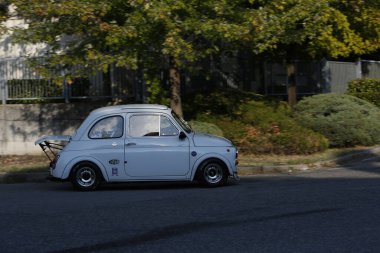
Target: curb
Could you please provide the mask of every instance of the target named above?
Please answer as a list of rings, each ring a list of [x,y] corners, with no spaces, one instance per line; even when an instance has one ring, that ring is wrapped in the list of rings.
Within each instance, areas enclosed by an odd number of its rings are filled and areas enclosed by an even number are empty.
[[[272,173],[289,173],[306,171],[324,168],[338,167],[353,162],[357,162],[366,159],[374,157],[380,156],[380,146],[367,150],[366,150],[353,154],[351,154],[340,157],[334,159],[312,163],[305,164],[285,165],[275,165],[253,166],[241,166],[237,169],[240,176],[249,175],[261,174]]]
[[[15,183],[38,182],[46,182],[47,180],[48,173],[46,172],[23,172],[9,173],[3,172],[1,173],[0,174],[0,183],[6,184]]]
[[[337,167],[353,162],[357,162],[366,159],[379,156],[380,158],[380,146],[379,146],[372,149],[363,151],[353,154],[351,154],[340,157],[334,159],[307,164],[285,165],[276,165],[254,166],[238,166],[238,172],[239,176],[244,176],[260,174],[281,173],[290,173],[306,171],[329,167]],[[47,182],[48,172],[20,172],[12,173],[0,172],[0,183],[14,183],[37,182]]]

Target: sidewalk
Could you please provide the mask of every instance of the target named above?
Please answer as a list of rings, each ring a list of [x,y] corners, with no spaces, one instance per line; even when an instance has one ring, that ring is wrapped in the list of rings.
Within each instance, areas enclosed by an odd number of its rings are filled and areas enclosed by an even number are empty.
[[[245,176],[258,174],[273,173],[293,173],[317,169],[326,168],[336,167],[354,162],[359,162],[364,159],[367,159],[380,156],[380,146],[367,150],[357,153],[343,156],[330,160],[323,161],[307,164],[285,165],[276,165],[254,166],[239,166],[238,169],[239,176]],[[12,183],[35,182],[47,182],[48,171],[44,172],[29,172],[7,173],[0,173],[0,183]]]

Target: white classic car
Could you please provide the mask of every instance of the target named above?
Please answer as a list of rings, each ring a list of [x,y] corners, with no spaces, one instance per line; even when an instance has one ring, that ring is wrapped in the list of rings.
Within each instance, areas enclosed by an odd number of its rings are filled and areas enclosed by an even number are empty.
[[[212,187],[224,185],[229,177],[238,179],[237,170],[238,151],[230,141],[221,137],[195,133],[184,120],[178,117],[170,108],[160,105],[138,104],[132,105],[109,106],[92,111],[72,136],[43,136],[34,143],[40,145],[51,161],[50,168],[50,179],[70,181],[77,190],[94,190],[103,182],[159,181],[190,181],[197,180],[208,186]]]

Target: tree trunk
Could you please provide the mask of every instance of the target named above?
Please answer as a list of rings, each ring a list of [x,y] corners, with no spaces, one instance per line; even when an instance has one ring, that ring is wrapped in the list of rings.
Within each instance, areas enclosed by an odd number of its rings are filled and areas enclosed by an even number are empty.
[[[181,98],[181,88],[180,73],[178,67],[174,58],[170,56],[169,62],[170,60],[169,73],[169,78],[171,93],[171,107],[174,112],[181,117],[183,117],[182,105]]]
[[[296,90],[295,68],[295,64],[290,62],[287,63],[287,68],[288,90],[288,102],[291,108],[292,108],[296,105],[297,101]]]

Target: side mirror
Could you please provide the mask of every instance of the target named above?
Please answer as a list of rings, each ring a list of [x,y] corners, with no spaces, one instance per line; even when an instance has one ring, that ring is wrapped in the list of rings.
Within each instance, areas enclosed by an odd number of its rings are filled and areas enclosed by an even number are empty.
[[[182,139],[180,140],[187,138],[187,137],[185,133],[181,131],[179,135],[179,139]]]

